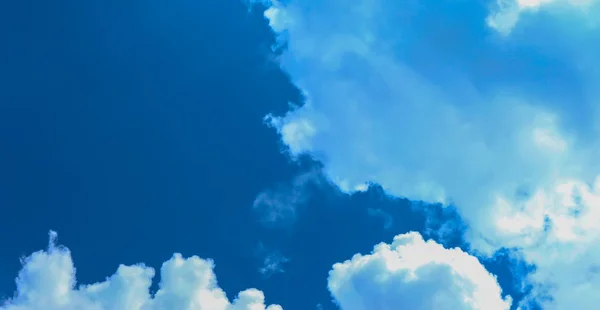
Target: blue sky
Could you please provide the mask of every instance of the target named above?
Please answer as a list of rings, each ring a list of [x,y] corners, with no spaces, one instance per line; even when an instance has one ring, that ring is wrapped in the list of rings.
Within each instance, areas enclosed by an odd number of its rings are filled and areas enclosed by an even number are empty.
[[[199,309],[207,310],[308,309],[374,310],[379,309],[593,309],[598,285],[600,196],[597,137],[598,67],[594,57],[600,52],[597,5],[592,2],[430,1],[361,0],[351,4],[342,0],[265,2],[176,0],[168,1],[90,1],[33,2],[25,1],[0,3],[1,64],[0,77],[0,227],[0,293],[2,310],[74,309],[131,310]]]

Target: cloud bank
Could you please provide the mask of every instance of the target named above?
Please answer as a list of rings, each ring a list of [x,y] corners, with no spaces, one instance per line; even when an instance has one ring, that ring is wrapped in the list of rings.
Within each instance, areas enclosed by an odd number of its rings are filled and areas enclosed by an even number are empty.
[[[511,298],[501,298],[501,290],[494,276],[487,272],[477,259],[457,248],[447,249],[431,240],[425,242],[420,234],[413,232],[396,236],[391,244],[382,243],[376,246],[371,254],[365,255],[356,254],[352,259],[334,265],[328,280],[328,286],[335,300],[343,310],[360,310],[377,309],[381,310],[404,309],[416,310],[437,309],[457,309],[505,310],[510,308]]]
[[[75,270],[69,249],[55,244],[56,233],[51,232],[48,250],[34,253],[23,260],[23,267],[17,278],[17,291],[15,297],[0,306],[1,310],[147,310],[170,310],[174,309],[205,310],[282,310],[281,306],[276,305],[266,306],[264,294],[256,289],[243,290],[231,303],[222,289],[218,287],[216,277],[213,271],[214,262],[197,257],[183,258],[180,254],[176,254],[162,265],[160,288],[152,297],[149,291],[155,273],[154,270],[141,264],[133,266],[120,265],[115,274],[103,282],[89,285],[76,285]]]
[[[597,264],[600,257],[600,194],[600,134],[599,130],[600,68],[596,56],[600,54],[600,29],[592,22],[600,17],[600,6],[595,2],[579,5],[563,2],[501,2],[502,6],[474,1],[453,1],[439,0],[423,3],[413,1],[361,0],[352,4],[339,0],[316,2],[293,0],[283,5],[275,2],[265,14],[273,28],[288,39],[289,48],[282,58],[282,65],[305,92],[308,103],[280,118],[270,118],[292,157],[307,154],[323,163],[326,175],[343,190],[350,192],[360,189],[367,182],[379,183],[389,194],[408,199],[455,206],[469,228],[466,237],[474,251],[489,255],[502,248],[514,248],[523,260],[537,267],[528,280],[534,287],[530,297],[546,309],[593,308],[599,301],[600,280]]]

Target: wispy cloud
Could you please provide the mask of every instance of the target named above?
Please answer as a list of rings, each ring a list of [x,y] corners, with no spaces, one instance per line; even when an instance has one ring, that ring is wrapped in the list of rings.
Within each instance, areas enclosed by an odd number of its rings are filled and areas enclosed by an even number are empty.
[[[258,215],[262,223],[269,227],[286,227],[295,221],[299,211],[307,202],[310,198],[311,194],[311,190],[327,183],[318,169],[314,169],[297,175],[291,182],[285,182],[277,185],[258,194],[253,203],[253,208]]]
[[[267,278],[277,273],[281,273],[285,272],[284,266],[290,259],[282,254],[280,251],[267,248],[261,241],[258,246],[256,252],[257,257],[261,260],[261,266],[258,271],[265,277]]]
[[[392,227],[394,220],[393,222],[393,217],[388,213],[382,210],[383,209],[368,208],[367,211],[369,215],[378,218],[382,220],[384,229],[389,229]]]

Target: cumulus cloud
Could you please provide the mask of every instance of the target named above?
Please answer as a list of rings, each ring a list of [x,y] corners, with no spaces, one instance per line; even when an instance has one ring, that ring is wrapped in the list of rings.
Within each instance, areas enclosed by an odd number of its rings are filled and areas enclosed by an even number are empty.
[[[505,310],[510,308],[511,297],[501,298],[501,290],[495,276],[486,271],[477,259],[457,248],[447,249],[432,240],[424,241],[420,234],[412,232],[396,236],[391,244],[382,243],[376,246],[371,254],[365,255],[357,254],[349,260],[334,265],[329,275],[328,286],[334,299],[343,310],[360,310],[377,309],[384,310],[399,309],[422,310],[445,309],[457,309]]]
[[[76,286],[75,269],[70,252],[67,248],[55,244],[56,233],[52,232],[48,250],[36,252],[23,260],[23,267],[16,280],[17,290],[14,297],[0,306],[0,310],[170,310],[174,309],[217,310],[282,310],[277,304],[266,307],[264,294],[256,289],[249,289],[241,292],[231,303],[225,293],[217,284],[216,277],[213,271],[214,262],[197,257],[183,258],[180,254],[176,254],[162,265],[160,287],[153,297],[149,291],[155,273],[153,269],[143,265],[119,266],[116,273],[100,283]]]
[[[589,308],[597,303],[595,291],[600,289],[597,264],[600,259],[600,230],[596,227],[600,216],[600,133],[599,129],[600,69],[596,56],[600,54],[600,29],[588,21],[600,15],[600,7],[590,4],[584,13],[575,10],[555,11],[549,15],[531,11],[519,32],[498,40],[497,29],[489,26],[489,18],[497,12],[472,1],[436,1],[421,3],[411,1],[361,0],[348,7],[346,0],[330,0],[320,2],[290,1],[285,5],[274,3],[267,17],[272,18],[274,29],[286,32],[289,50],[282,56],[282,64],[306,94],[307,104],[271,121],[293,157],[306,153],[323,163],[325,174],[343,190],[351,192],[367,182],[379,183],[389,194],[414,200],[455,206],[469,228],[465,236],[475,251],[489,255],[502,248],[515,248],[523,259],[537,267],[529,280],[535,285],[532,294],[546,309]]]

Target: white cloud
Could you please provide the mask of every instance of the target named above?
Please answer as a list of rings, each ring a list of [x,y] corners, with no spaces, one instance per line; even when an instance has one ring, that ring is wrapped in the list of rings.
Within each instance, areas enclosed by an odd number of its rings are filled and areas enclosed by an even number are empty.
[[[120,265],[115,274],[103,282],[90,285],[76,285],[75,270],[69,249],[55,245],[56,234],[52,232],[48,250],[34,253],[23,261],[23,267],[18,276],[16,296],[0,307],[1,310],[168,310],[176,309],[203,310],[281,310],[279,305],[264,306],[264,293],[255,289],[249,289],[241,292],[233,302],[229,301],[224,291],[218,287],[215,275],[213,271],[214,265],[211,260],[205,260],[197,257],[183,258],[180,254],[176,254],[162,265],[160,288],[153,297],[149,292],[155,270],[143,265],[128,266]]]
[[[365,255],[357,254],[350,260],[334,265],[328,280],[328,285],[332,295],[342,310],[367,310],[372,309],[389,310],[404,309],[417,310],[456,309],[506,310],[510,308],[511,302],[510,297],[503,299],[496,278],[485,269],[476,258],[457,248],[447,249],[431,240],[425,242],[419,234],[414,232],[396,236],[391,244],[382,243],[376,246],[371,254]]]
[[[549,8],[553,9],[548,11],[562,11],[574,9],[584,12],[589,12],[590,8],[595,4],[596,0],[497,0],[495,9],[491,12],[487,19],[487,24],[492,28],[504,35],[509,35],[517,25],[522,15],[529,13],[535,13],[540,10]],[[586,16],[580,16],[581,19]]]
[[[292,156],[308,154],[323,162],[325,174],[343,190],[351,191],[368,181],[378,183],[390,194],[411,199],[455,205],[468,226],[467,239],[476,250],[488,255],[502,247],[516,247],[526,261],[536,265],[537,270],[529,279],[536,285],[533,296],[548,293],[554,299],[541,301],[546,309],[589,308],[597,302],[594,291],[600,290],[600,279],[596,276],[600,259],[600,231],[595,224],[600,218],[600,160],[599,104],[600,100],[600,66],[595,55],[600,54],[600,29],[567,15],[550,22],[546,19],[501,42],[495,41],[485,26],[486,12],[481,15],[475,3],[438,1],[418,5],[410,1],[362,0],[349,7],[345,1],[331,0],[317,3],[297,1],[274,8],[294,22],[285,24],[290,48],[283,57],[283,65],[307,95],[308,104],[272,121]],[[600,16],[597,6],[588,16]]]
[[[594,6],[597,4],[597,0],[496,0],[496,5],[486,20],[488,25],[503,35],[510,35],[513,30],[517,25],[521,16],[529,14],[534,14],[542,10],[555,15],[559,15],[569,11],[577,13],[577,18],[582,19],[590,17],[586,15],[594,10]]]
[[[263,1],[268,7],[264,14],[267,19],[269,20],[269,24],[274,31],[280,32],[286,29],[287,27],[292,21],[289,16],[286,15],[286,12],[278,9],[279,2],[275,0],[271,1]]]

